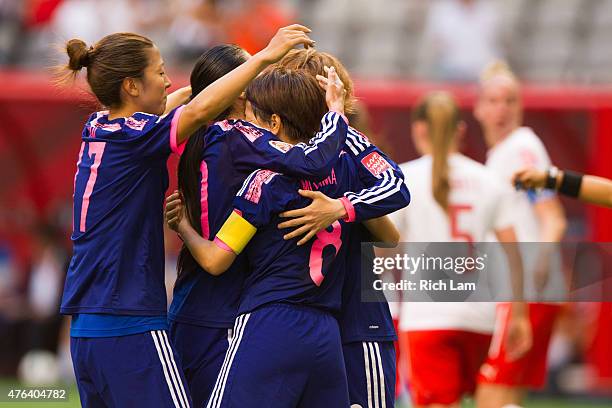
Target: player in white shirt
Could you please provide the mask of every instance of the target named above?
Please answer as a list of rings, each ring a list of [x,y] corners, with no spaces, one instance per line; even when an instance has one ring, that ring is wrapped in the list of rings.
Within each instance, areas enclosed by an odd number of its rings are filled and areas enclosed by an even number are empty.
[[[542,142],[530,128],[520,126],[522,119],[522,106],[519,82],[507,65],[497,61],[485,69],[481,79],[480,92],[474,113],[482,128],[486,142],[489,147],[486,166],[503,179],[507,186],[512,186],[512,177],[515,172],[525,167],[544,169],[550,166],[550,160]],[[498,347],[491,347],[489,356],[480,373],[477,400],[483,406],[501,407],[507,404],[520,405],[525,389],[544,386],[546,371],[546,361],[548,345],[559,306],[554,304],[532,303],[529,307],[533,338],[533,346],[526,355],[515,361],[508,360],[503,340]],[[514,192],[515,231],[519,242],[560,242],[566,228],[566,221],[563,209],[557,197],[549,191],[531,192]],[[558,276],[550,276],[551,264],[558,259],[552,251],[553,245],[534,245],[529,250],[532,254],[537,247],[533,262],[525,261],[525,288],[527,297],[531,293],[542,294],[553,285],[563,285]],[[500,336],[506,328],[507,305],[499,304],[496,328]]]
[[[448,93],[436,92],[426,97],[413,111],[412,138],[422,158],[400,165],[414,199],[410,206],[394,213],[392,217],[405,242],[483,242],[492,231],[500,242],[516,242],[511,209],[506,202],[511,189],[499,183],[497,177],[483,165],[457,152],[457,138],[466,126],[460,120],[457,105]],[[459,407],[464,394],[474,392],[479,367],[486,357],[494,326],[495,303],[456,302],[407,302],[403,300],[400,315],[400,344],[403,352],[408,355],[410,389],[414,404],[419,407],[437,406]],[[517,303],[513,313],[514,352],[524,353],[530,344],[529,325],[524,305]],[[522,274],[519,252],[514,247],[514,270]]]

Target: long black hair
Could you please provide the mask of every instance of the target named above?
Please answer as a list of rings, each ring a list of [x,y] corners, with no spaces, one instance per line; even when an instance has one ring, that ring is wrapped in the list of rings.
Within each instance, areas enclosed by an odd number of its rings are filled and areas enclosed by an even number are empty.
[[[204,146],[204,138],[206,127],[198,130],[188,141],[178,165],[178,186],[180,190],[188,219],[195,230],[202,234],[201,221],[201,210],[199,198],[200,183],[199,177],[202,153]],[[244,50],[238,46],[226,44],[213,47],[202,54],[196,63],[191,73],[190,80],[192,91],[192,98],[208,86],[246,61],[248,56]],[[198,265],[187,248],[183,245],[178,258],[177,271],[177,282],[196,270]],[[230,113],[232,108],[230,107],[218,116],[215,121],[226,119]]]

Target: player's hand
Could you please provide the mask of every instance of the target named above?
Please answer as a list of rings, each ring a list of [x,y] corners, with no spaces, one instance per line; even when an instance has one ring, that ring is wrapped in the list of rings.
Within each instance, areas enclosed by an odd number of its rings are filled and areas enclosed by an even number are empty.
[[[524,169],[517,172],[513,175],[513,185],[518,189],[524,189],[524,190],[537,188],[541,188],[545,187],[547,176],[546,172],[542,171],[532,168],[527,168],[529,169]]]
[[[302,44],[306,46],[314,46],[315,41],[309,38],[307,34],[311,32],[309,28],[298,24],[294,24],[286,27],[280,28],[265,48],[256,54],[258,56],[266,63],[271,64],[278,61],[297,45]]]
[[[165,217],[166,222],[169,228],[177,232],[179,231],[179,225],[183,218],[184,213],[184,209],[180,193],[176,191],[166,198]]]
[[[514,361],[525,355],[532,348],[532,331],[530,322],[527,311],[527,305],[514,303],[513,306],[508,324],[507,332],[505,341],[506,343],[507,356],[509,361]],[[520,308],[524,311],[519,312]]]
[[[291,228],[297,228],[284,236],[284,240],[289,240],[304,235],[297,244],[302,245],[306,243],[320,231],[329,226],[334,222],[346,216],[346,211],[342,202],[338,199],[333,199],[328,197],[322,193],[317,191],[299,190],[299,194],[313,200],[311,204],[306,207],[299,209],[287,211],[280,214],[281,218],[292,218],[291,220],[285,221],[278,225],[278,229]]]
[[[346,92],[344,85],[338,76],[334,67],[328,67],[324,67],[327,74],[327,77],[320,75],[316,76],[320,86],[326,91],[326,102],[329,110],[344,114],[344,108]]]

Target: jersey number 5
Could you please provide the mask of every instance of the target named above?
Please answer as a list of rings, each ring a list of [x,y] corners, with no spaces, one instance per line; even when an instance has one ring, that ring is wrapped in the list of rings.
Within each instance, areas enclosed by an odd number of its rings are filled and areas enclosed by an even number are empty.
[[[329,232],[325,228],[317,233],[316,238],[311,249],[309,262],[310,276],[316,286],[320,286],[325,276],[322,274],[323,254],[324,248],[329,245],[333,245],[335,249],[335,254],[337,254],[342,244],[341,235],[341,224],[336,220],[331,226],[333,231]]]
[[[90,168],[90,172],[89,176],[82,199],[82,204],[81,206],[79,232],[86,232],[86,219],[90,200],[97,178],[97,172],[103,156],[106,144],[105,142],[88,142],[88,155],[91,160],[93,155],[93,162]]]

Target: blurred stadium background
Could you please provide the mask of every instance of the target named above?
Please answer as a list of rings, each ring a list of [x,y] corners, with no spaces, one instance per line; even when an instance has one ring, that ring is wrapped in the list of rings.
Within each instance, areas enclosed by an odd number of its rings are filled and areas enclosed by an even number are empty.
[[[0,0],[0,388],[13,384],[72,381],[65,323],[57,313],[70,247],[72,186],[82,124],[95,105],[84,86],[60,90],[52,84],[49,70],[62,56],[55,46],[75,36],[90,43],[113,31],[135,31],[149,36],[160,46],[175,87],[187,84],[189,71],[196,57],[209,46],[225,42],[237,43],[253,53],[264,46],[277,28],[295,20],[311,27],[319,49],[338,55],[357,79],[356,90],[368,114],[370,131],[379,146],[400,163],[417,157],[409,138],[409,113],[418,98],[431,89],[446,89],[456,94],[470,129],[462,150],[468,155],[483,162],[486,147],[471,112],[477,90],[475,82],[482,67],[496,57],[508,60],[524,83],[525,121],[543,140],[556,165],[612,178],[612,0],[161,0]],[[612,304],[586,303],[567,305],[550,350],[550,378],[546,389],[532,396],[526,407],[612,406]],[[612,212],[563,199],[570,226],[566,240],[612,242]],[[171,289],[178,243],[173,234],[167,234],[167,285]],[[72,405],[79,405],[73,388]]]

